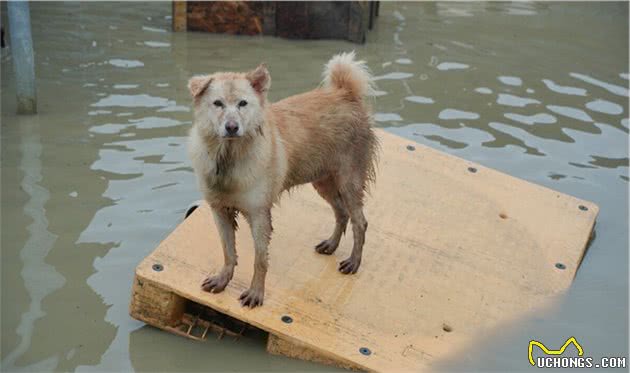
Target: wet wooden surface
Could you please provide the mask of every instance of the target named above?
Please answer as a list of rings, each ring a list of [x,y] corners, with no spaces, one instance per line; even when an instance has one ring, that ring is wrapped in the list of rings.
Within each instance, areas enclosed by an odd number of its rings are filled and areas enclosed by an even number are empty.
[[[582,258],[598,212],[597,205],[513,177],[378,130],[382,148],[377,180],[366,205],[366,215],[369,225],[362,266],[355,276],[342,275],[337,270],[339,261],[348,257],[352,244],[351,228],[334,256],[321,256],[312,247],[332,233],[334,218],[331,210],[308,184],[286,196],[273,212],[275,229],[270,249],[270,262],[264,306],[253,310],[239,306],[238,297],[248,286],[253,272],[253,246],[248,226],[243,219],[236,238],[239,261],[234,278],[222,294],[211,294],[201,291],[200,284],[207,275],[218,271],[222,267],[223,256],[218,235],[208,206],[202,205],[171,234],[137,267],[136,280],[152,282],[163,289],[258,327],[289,343],[295,342],[298,357],[301,349],[342,366],[382,372],[426,369],[434,362],[474,345],[478,334],[491,331],[532,311],[547,307],[554,298],[569,287]],[[282,316],[290,316],[294,322],[283,323]],[[153,270],[155,263],[164,266],[161,271]]]

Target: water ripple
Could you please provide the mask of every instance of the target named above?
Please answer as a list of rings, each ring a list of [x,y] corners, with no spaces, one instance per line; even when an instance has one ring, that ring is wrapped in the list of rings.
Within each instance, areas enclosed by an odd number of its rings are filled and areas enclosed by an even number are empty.
[[[412,60],[411,60],[407,58],[400,58],[395,61],[396,63],[406,65],[412,64]]]
[[[523,124],[531,125],[538,124],[552,124],[557,122],[557,119],[552,115],[545,113],[539,113],[531,115],[525,115],[513,113],[506,113],[503,115],[507,118]]]
[[[439,114],[439,119],[446,120],[462,120],[466,119],[470,120],[479,119],[479,113],[465,111],[454,109],[443,109]]]
[[[522,81],[519,77],[509,76],[499,76],[498,79],[501,83],[508,85],[515,86],[520,86],[522,85]]]
[[[166,47],[170,47],[171,45],[171,44],[167,42],[151,41],[146,41],[145,40],[144,45],[151,47],[159,48]]]
[[[140,86],[137,84],[114,84],[113,87],[115,89],[132,89],[137,88]]]
[[[166,33],[167,31],[167,30],[159,28],[144,26],[142,26],[142,30],[151,32],[162,33]]]
[[[525,98],[509,94],[500,93],[497,99],[497,103],[501,105],[507,106],[518,107],[524,107],[531,104],[537,104],[541,103],[537,99]]]
[[[396,113],[375,113],[374,116],[374,120],[378,122],[401,121],[402,121],[402,117],[398,114]]]
[[[430,104],[434,103],[434,100],[432,98],[420,96],[409,96],[405,97],[405,100],[416,103],[425,104]]]
[[[376,76],[372,79],[377,80],[396,80],[405,79],[413,77],[413,74],[409,73],[399,72],[392,72],[384,75],[378,76]]]
[[[570,76],[583,81],[590,84],[603,88],[612,93],[616,95],[622,96],[629,97],[629,93],[627,88],[626,88],[609,83],[593,78],[587,75],[576,73],[570,73]]]
[[[482,94],[492,94],[493,92],[490,88],[484,87],[478,87],[477,89],[476,87],[474,91]]]
[[[469,65],[461,63],[451,62],[443,62],[439,64],[438,64],[436,68],[441,71],[456,70],[468,69]]]
[[[94,107],[111,107],[115,106],[126,107],[165,107],[175,105],[174,101],[165,98],[152,96],[147,94],[127,95],[113,94],[101,99],[95,103],[90,105]]]
[[[117,67],[128,68],[133,68],[140,67],[144,66],[144,63],[140,61],[136,60],[113,59],[112,60],[111,58],[108,62],[109,64]]]
[[[551,111],[557,114],[570,118],[578,120],[585,122],[593,122],[593,120],[587,113],[580,109],[565,106],[551,105],[547,105],[547,108]]]
[[[593,111],[613,115],[617,115],[623,113],[623,107],[615,103],[603,99],[599,99],[594,101],[588,102],[585,106],[589,109]]]
[[[546,85],[549,90],[559,93],[568,95],[585,96],[588,94],[586,89],[568,86],[562,86],[557,84],[553,81],[548,79],[542,79],[543,83]]]

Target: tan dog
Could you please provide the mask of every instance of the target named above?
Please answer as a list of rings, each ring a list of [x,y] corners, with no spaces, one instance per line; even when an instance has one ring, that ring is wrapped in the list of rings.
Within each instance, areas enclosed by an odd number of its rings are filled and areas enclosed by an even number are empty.
[[[202,289],[215,293],[222,292],[232,278],[237,259],[235,248],[235,234],[237,213],[242,213],[250,224],[255,248],[255,268],[250,288],[240,295],[241,305],[253,307],[262,305],[268,261],[267,253],[272,231],[271,208],[279,199],[282,192],[298,185],[312,183],[316,190],[332,207],[337,222],[332,235],[314,248],[319,253],[329,255],[335,252],[350,217],[353,228],[354,245],[350,257],[340,262],[339,271],[345,274],[356,273],[360,265],[367,223],[362,210],[365,191],[370,181],[374,179],[377,140],[371,128],[371,113],[363,98],[371,91],[371,78],[364,61],[355,61],[354,52],[336,55],[326,64],[322,87],[271,104],[266,100],[271,81],[267,68],[263,65],[248,73],[218,73],[190,78],[189,89],[194,101],[194,124],[190,133],[189,151],[202,193],[211,207],[222,242],[225,260],[222,270],[202,283]]]

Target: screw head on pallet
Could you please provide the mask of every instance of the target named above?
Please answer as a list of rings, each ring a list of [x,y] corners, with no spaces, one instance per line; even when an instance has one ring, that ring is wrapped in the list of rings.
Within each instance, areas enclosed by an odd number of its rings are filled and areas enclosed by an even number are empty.
[[[187,210],[186,211],[184,219],[188,218],[197,208],[201,205],[202,201],[195,201],[195,202],[188,206]]]
[[[406,149],[410,151],[415,151],[416,147],[415,149],[415,146],[411,145],[407,145]]]
[[[566,268],[566,266],[562,263],[556,263],[555,266],[557,268],[561,270],[567,269]]]
[[[478,170],[474,167],[468,167],[468,171],[472,173],[476,173],[477,171]]]
[[[588,211],[588,207],[587,207],[583,205],[579,205],[578,208],[583,211]]]
[[[372,355],[371,354],[371,350],[369,348],[365,347],[361,347],[359,350],[360,353],[366,356]]]
[[[287,315],[283,315],[281,318],[281,320],[285,323],[289,324],[293,322],[293,321],[292,317],[291,317]]]
[[[163,265],[162,265],[158,263],[154,264],[153,263],[152,269],[157,272],[161,272],[164,268]]]

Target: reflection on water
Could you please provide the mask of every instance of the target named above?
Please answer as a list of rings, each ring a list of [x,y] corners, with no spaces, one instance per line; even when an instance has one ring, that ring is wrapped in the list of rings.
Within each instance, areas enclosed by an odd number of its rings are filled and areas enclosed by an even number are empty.
[[[437,69],[442,71],[451,70],[457,70],[468,69],[470,66],[466,64],[459,63],[453,62],[440,62],[436,67]]]
[[[499,76],[498,79],[501,83],[508,85],[516,86],[520,86],[522,85],[522,81],[519,77],[505,76]]]
[[[434,100],[430,98],[421,96],[407,96],[409,97],[405,97],[405,100],[412,102],[426,104],[433,104],[434,102]]]
[[[568,86],[562,86],[549,79],[542,79],[543,82],[549,90],[562,94],[570,95],[585,96],[588,94],[586,89]]]
[[[24,204],[23,211],[32,221],[27,228],[29,235],[20,252],[20,258],[23,264],[21,274],[30,302],[28,310],[23,313],[20,321],[15,330],[20,337],[20,344],[2,361],[9,366],[14,366],[19,359],[27,352],[33,343],[32,339],[36,334],[34,329],[36,321],[45,314],[42,308],[42,300],[49,294],[59,289],[64,284],[65,280],[54,267],[44,262],[58,237],[48,230],[48,223],[44,206],[50,198],[50,193],[40,185],[42,178],[42,145],[38,129],[39,124],[36,120],[34,123],[19,123],[21,139],[21,155],[20,170],[25,175],[20,185],[22,189],[28,196],[28,202]],[[54,356],[38,362],[32,368],[40,370],[52,370],[58,365],[58,359]]]
[[[468,119],[470,120],[475,119],[479,119],[479,114],[473,112],[469,112],[455,109],[444,109],[438,114],[439,119],[446,120],[455,120]]]
[[[576,108],[563,106],[553,105],[547,105],[547,109],[555,113],[562,115],[566,117],[585,122],[593,122],[593,120],[585,111]]]
[[[181,221],[185,208],[199,197],[184,146],[191,119],[186,83],[188,76],[219,70],[246,70],[263,61],[269,65],[274,81],[270,96],[274,100],[315,87],[324,63],[335,52],[354,48],[370,64],[379,86],[373,97],[376,125],[413,140],[546,186],[596,202],[601,208],[596,237],[571,290],[555,313],[519,321],[483,338],[500,350],[473,350],[439,366],[448,369],[526,369],[522,345],[535,336],[552,345],[568,335],[578,335],[590,354],[623,355],[627,349],[628,245],[628,65],[627,4],[497,3],[382,3],[380,16],[364,47],[338,41],[294,41],[262,37],[242,37],[170,32],[170,4],[31,3],[41,113],[35,117],[14,117],[15,99],[10,53],[2,50],[2,371],[79,370],[83,371],[322,370],[321,366],[267,355],[260,341],[196,343],[149,328],[129,318],[127,311],[133,268]]]
[[[570,73],[570,76],[583,81],[590,84],[603,88],[611,93],[616,95],[628,97],[628,88],[602,81],[591,77],[587,75],[576,73]]]
[[[600,99],[598,99],[593,101],[589,102],[585,105],[589,110],[607,114],[616,115],[622,114],[624,110],[622,106],[612,102]]]
[[[557,119],[552,115],[545,113],[539,113],[531,115],[525,115],[513,113],[506,113],[503,115],[507,118],[520,123],[531,125],[533,125],[537,123],[542,124],[549,124],[556,123]]]
[[[517,107],[524,107],[530,104],[539,104],[540,101],[530,98],[521,97],[510,94],[504,93],[499,93],[498,97],[496,102],[501,105]]]

